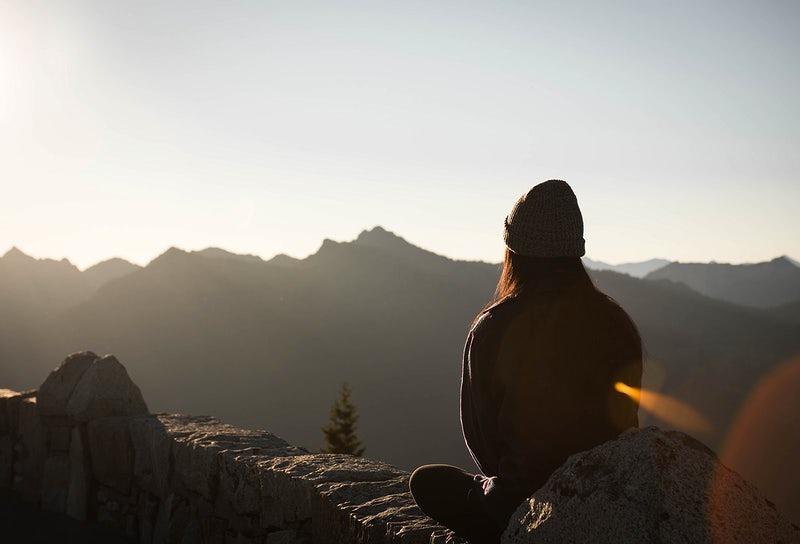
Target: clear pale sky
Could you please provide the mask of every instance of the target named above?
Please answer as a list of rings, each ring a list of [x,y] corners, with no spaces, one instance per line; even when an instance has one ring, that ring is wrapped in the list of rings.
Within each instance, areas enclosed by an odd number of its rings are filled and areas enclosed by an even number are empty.
[[[170,246],[192,249],[215,246],[268,258],[279,252],[301,257],[316,251],[324,237],[345,241],[378,224],[418,245],[455,258],[500,261],[502,222],[517,197],[539,181],[558,177],[572,184],[584,213],[588,257],[613,263],[660,257],[684,261],[755,262],[786,254],[800,259],[800,1],[551,2],[145,1],[0,1],[0,255],[13,245],[37,257],[68,258],[82,268],[116,255],[143,265]]]

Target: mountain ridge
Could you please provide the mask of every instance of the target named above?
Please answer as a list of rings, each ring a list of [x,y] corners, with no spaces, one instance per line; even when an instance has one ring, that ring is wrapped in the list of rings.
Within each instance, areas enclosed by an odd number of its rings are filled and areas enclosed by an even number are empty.
[[[642,277],[651,271],[669,263],[692,264],[726,264],[733,266],[756,264],[761,263],[741,263],[737,264],[719,263],[713,260],[707,262],[673,261],[661,258],[653,258],[642,261],[635,261],[612,264],[602,261],[584,257],[583,261],[588,268],[596,270],[612,270],[628,274],[637,277]],[[373,231],[387,235],[382,241],[390,240],[399,248],[404,246],[435,255],[457,262],[471,262],[491,264],[498,264],[480,259],[457,259],[417,246],[391,231],[379,225],[363,230],[351,241],[380,248],[380,243],[371,243],[370,240],[381,240],[380,236],[374,236]],[[277,258],[279,262],[288,259],[292,261],[301,261],[314,254],[301,258],[290,256],[284,253],[278,253],[269,258],[265,258],[254,254],[239,254],[219,247],[210,246],[204,249],[191,251],[181,250],[188,252],[201,254],[208,257],[223,258],[243,258],[268,262]],[[16,246],[12,246],[4,255],[0,256],[0,260],[10,255],[16,255],[37,261],[72,262],[65,258],[60,259],[46,258],[35,258],[25,253]],[[120,260],[137,267],[141,266],[119,257],[112,257],[100,261],[85,268],[83,272],[106,262]],[[772,262],[783,259],[800,269],[800,262],[787,255],[782,255],[765,262]],[[150,260],[151,262],[171,249],[181,249],[173,246]],[[338,243],[347,243],[348,241],[340,242],[325,238],[321,245],[327,240]]]

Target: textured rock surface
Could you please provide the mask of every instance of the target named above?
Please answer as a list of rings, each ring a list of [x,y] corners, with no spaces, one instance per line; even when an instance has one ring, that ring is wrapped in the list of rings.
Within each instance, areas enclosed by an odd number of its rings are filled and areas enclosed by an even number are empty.
[[[14,477],[14,489],[19,493],[21,498],[29,502],[37,502],[40,498],[42,478],[45,460],[47,456],[47,431],[40,417],[39,417],[35,398],[23,398],[16,406],[18,417],[19,440],[15,446],[18,453],[15,463],[18,467],[18,477]]]
[[[49,374],[37,393],[37,398],[40,415],[48,417],[61,417],[66,416],[66,407],[76,387],[86,371],[98,357],[95,353],[87,351],[70,354],[60,365]]]
[[[87,502],[91,476],[83,433],[79,427],[74,427],[70,443],[69,462],[70,467],[66,506],[66,513],[74,519],[87,520]]]
[[[122,417],[108,417],[94,420],[87,425],[88,442],[93,475],[98,482],[119,492],[126,494],[130,492],[133,475],[134,452],[129,431],[130,419]]]
[[[87,422],[97,418],[115,416],[131,416],[149,413],[138,386],[132,382],[125,369],[113,356],[109,355],[102,358],[96,359],[84,372],[71,395],[66,406],[66,413],[69,418],[78,422]]]
[[[7,389],[0,389],[0,435],[12,432],[8,407],[10,399],[19,396],[19,393],[15,391]]]
[[[43,470],[41,497],[41,506],[43,510],[62,514],[65,510],[70,474],[70,469],[69,456],[62,454],[50,455],[45,462]]]
[[[721,464],[710,449],[684,433],[649,428],[627,432],[618,439],[573,456],[551,476],[546,485],[533,494],[514,514],[502,540],[503,544],[582,542],[632,542],[753,543],[800,542],[800,528],[791,524],[750,484]]]

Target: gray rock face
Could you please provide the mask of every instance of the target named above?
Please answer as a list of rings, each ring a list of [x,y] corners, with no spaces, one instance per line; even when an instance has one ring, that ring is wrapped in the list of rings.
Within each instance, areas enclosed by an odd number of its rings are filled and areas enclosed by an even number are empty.
[[[69,478],[65,510],[70,517],[83,521],[87,520],[87,504],[90,475],[84,437],[80,429],[76,427],[72,431],[69,455]]]
[[[38,502],[41,490],[41,482],[44,464],[47,456],[47,430],[38,414],[36,398],[23,398],[18,406],[18,415],[19,443],[20,451],[14,463],[19,465],[19,473],[22,477],[20,481],[15,483],[14,488],[22,499],[29,502]]]
[[[133,383],[124,367],[119,363],[115,357],[109,355],[93,361],[80,378],[66,405],[66,415],[75,421],[86,422],[103,417],[118,416],[131,416],[149,413],[138,386]]]
[[[573,456],[551,476],[547,483],[518,508],[502,538],[504,544],[580,542],[633,542],[752,543],[800,542],[800,528],[788,522],[756,488],[719,462],[714,453],[700,442],[682,433],[649,428],[626,432],[618,439]]]
[[[133,458],[134,452],[130,436],[129,425],[129,419],[120,417],[96,419],[87,425],[87,431],[90,455],[94,477],[98,482],[124,494],[129,494],[133,477]]]
[[[44,465],[43,472],[41,496],[41,509],[52,512],[61,513],[65,511],[69,482],[70,465],[68,455],[58,454],[47,458]]]
[[[66,415],[67,404],[76,387],[86,371],[98,357],[95,353],[88,351],[72,353],[55,369],[51,372],[41,386],[37,395],[37,401],[40,415],[50,417],[62,417]]]

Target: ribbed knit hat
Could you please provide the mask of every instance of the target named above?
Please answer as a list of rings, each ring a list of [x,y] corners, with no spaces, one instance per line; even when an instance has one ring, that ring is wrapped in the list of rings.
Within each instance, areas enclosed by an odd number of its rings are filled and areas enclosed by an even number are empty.
[[[585,255],[585,242],[583,238],[583,221],[576,197],[570,186],[563,180],[549,180],[535,186],[518,200],[505,220],[504,237],[506,246],[517,254],[534,257],[579,257]]]

